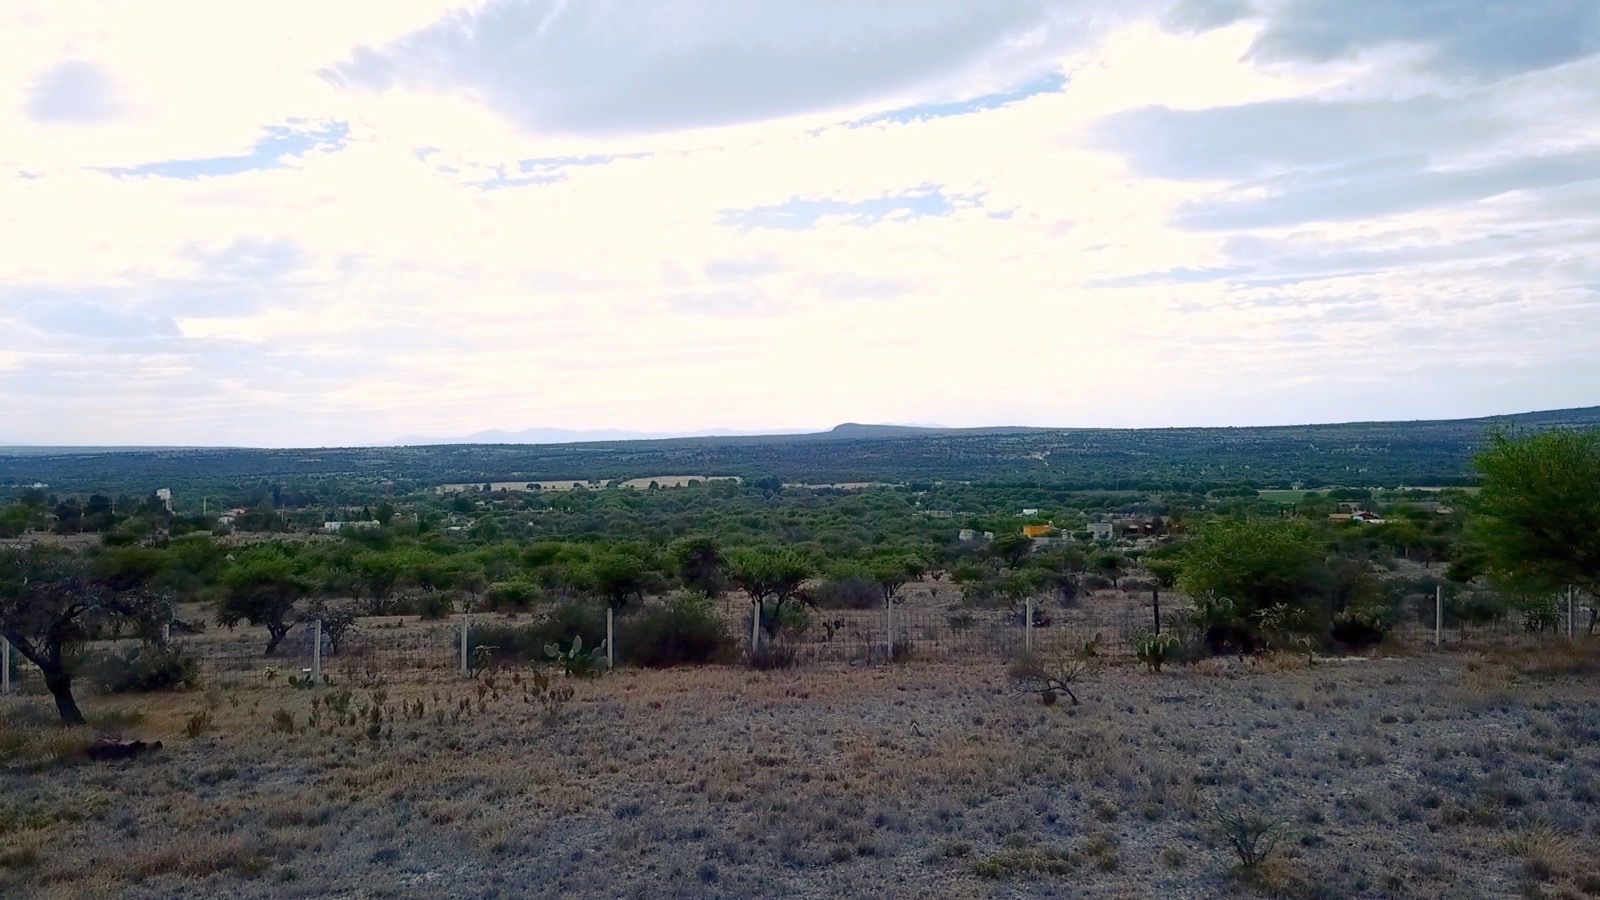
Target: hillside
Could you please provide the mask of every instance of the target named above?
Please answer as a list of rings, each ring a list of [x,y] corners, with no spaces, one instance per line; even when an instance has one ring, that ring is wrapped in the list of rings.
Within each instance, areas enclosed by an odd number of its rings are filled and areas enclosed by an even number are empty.
[[[1471,477],[1471,455],[1490,427],[1600,426],[1600,406],[1470,419],[1232,428],[1117,429],[924,429],[905,426],[846,425],[820,434],[685,438],[540,445],[514,444],[312,449],[0,447],[0,484],[46,483],[61,491],[148,491],[153,485],[199,489],[207,483],[330,477],[423,484],[530,479],[625,479],[671,472],[710,475],[774,476],[794,482],[977,480],[1023,481],[1086,487],[1130,487],[1140,483],[1253,481],[1263,485],[1294,483],[1383,485],[1442,483]]]

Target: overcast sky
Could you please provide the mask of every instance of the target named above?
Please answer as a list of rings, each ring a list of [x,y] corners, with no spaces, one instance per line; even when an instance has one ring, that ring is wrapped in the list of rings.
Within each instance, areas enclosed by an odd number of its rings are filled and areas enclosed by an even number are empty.
[[[1062,0],[543,0],[225,3],[4,0],[0,13],[0,440],[8,443],[346,445],[534,427],[672,432],[826,428],[840,421],[1085,426],[1233,425],[1462,416],[1600,404],[1600,4],[1590,0]]]

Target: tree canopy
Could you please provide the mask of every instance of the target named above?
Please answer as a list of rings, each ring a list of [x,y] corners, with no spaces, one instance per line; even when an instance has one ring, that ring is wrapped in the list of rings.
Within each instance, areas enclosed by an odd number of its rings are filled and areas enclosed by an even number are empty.
[[[1553,590],[1569,584],[1600,597],[1600,429],[1579,430],[1561,428],[1520,436],[1500,431],[1491,433],[1489,446],[1474,458],[1482,477],[1481,491],[1471,500],[1472,533],[1483,552],[1490,569],[1525,582],[1532,581]]]

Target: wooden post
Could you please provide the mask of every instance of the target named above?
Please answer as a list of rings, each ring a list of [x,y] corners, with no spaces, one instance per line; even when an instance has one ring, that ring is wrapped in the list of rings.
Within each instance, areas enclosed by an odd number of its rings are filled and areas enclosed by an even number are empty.
[[[1436,648],[1442,646],[1442,625],[1444,608],[1443,591],[1442,585],[1436,585],[1436,617],[1434,641]]]
[[[1155,633],[1159,635],[1161,632],[1161,613],[1159,593],[1159,586],[1152,584],[1152,597],[1154,616],[1154,627]]]
[[[313,621],[312,668],[313,683],[322,679],[322,622],[320,618]]]
[[[464,615],[462,621],[460,639],[460,671],[463,676],[468,675],[468,639],[469,617]]]
[[[608,670],[614,669],[615,660],[614,651],[615,643],[614,620],[614,608],[608,605],[606,611],[606,621],[607,639],[606,644],[607,666]]]

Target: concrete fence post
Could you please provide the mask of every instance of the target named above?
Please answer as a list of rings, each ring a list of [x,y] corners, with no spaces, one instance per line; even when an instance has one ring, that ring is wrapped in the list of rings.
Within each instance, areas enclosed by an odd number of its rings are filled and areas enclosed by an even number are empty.
[[[314,682],[322,678],[322,650],[323,624],[321,618],[313,621],[312,666],[312,677]]]
[[[468,651],[469,616],[463,615],[461,626],[460,639],[460,671],[463,676],[467,676],[469,663]]]
[[[1032,597],[1028,597],[1025,602],[1025,650],[1030,653],[1033,651],[1034,601]]]
[[[752,604],[751,653],[753,659],[759,652],[761,604],[759,600],[753,600]]]
[[[11,678],[12,662],[12,647],[8,639],[0,637],[0,695],[10,695],[12,688]]]
[[[892,662],[894,658],[895,648],[895,639],[893,627],[893,604],[892,599],[886,599],[885,614],[886,660]]]
[[[611,606],[607,606],[606,613],[606,630],[607,634],[606,645],[607,666],[608,670],[615,670],[615,641],[614,618],[614,610]]]
[[[1437,585],[1436,592],[1434,642],[1436,648],[1442,646],[1442,631],[1444,608],[1443,589],[1442,585]]]

